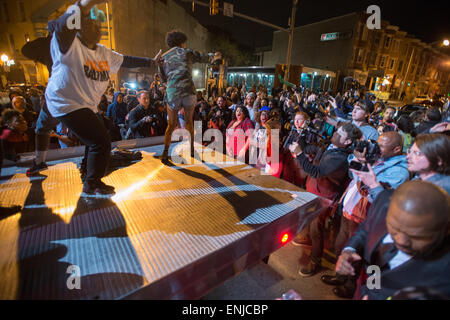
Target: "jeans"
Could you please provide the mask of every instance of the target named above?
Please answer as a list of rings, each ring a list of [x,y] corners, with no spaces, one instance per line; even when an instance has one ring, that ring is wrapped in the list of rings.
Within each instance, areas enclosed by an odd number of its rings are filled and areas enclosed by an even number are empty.
[[[91,109],[84,108],[72,112],[66,115],[56,118],[60,121],[75,134],[82,143],[86,145],[86,152],[87,156],[86,167],[87,172],[84,184],[86,186],[97,186],[101,181],[101,179],[105,174],[110,155],[111,147],[111,141],[108,132],[103,123]]]
[[[60,121],[57,119],[51,116],[47,108],[47,104],[44,104],[39,113],[38,119],[36,125],[35,133],[36,133],[35,137],[35,141],[36,149],[40,151],[47,151],[49,145],[50,137],[50,133],[53,129],[53,128],[57,126]]]

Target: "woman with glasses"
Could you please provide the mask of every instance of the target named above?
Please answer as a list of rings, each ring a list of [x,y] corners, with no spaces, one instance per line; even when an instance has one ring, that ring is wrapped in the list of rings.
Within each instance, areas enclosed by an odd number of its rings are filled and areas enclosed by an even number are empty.
[[[443,188],[450,194],[450,137],[443,134],[423,134],[418,136],[417,136],[414,143],[407,153],[408,170],[416,174],[415,179],[418,179],[433,183]]]

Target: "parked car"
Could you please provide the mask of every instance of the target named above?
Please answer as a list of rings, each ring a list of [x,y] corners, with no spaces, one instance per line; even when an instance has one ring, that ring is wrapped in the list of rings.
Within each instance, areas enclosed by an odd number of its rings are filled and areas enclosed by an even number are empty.
[[[408,116],[412,113],[416,111],[421,111],[425,113],[427,111],[428,107],[424,105],[418,104],[408,104],[398,108],[394,116],[395,119],[397,119],[402,115],[408,115]]]
[[[433,101],[431,97],[427,95],[418,95],[417,97],[413,99],[413,103],[416,104],[421,104],[426,101],[430,101],[431,102]]]

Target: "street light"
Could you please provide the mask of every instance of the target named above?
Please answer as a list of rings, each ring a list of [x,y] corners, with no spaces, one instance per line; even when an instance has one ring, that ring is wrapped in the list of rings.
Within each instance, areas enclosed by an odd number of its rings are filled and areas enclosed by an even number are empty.
[[[9,57],[5,54],[4,53],[1,57],[1,61],[5,64],[9,59]]]
[[[443,41],[443,45],[445,46],[449,46],[450,43],[448,39],[446,39]]]

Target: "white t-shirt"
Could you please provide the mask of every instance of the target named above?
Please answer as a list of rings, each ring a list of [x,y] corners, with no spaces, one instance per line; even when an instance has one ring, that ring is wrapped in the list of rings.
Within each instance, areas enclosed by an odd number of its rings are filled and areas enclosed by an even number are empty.
[[[69,50],[64,54],[61,53],[55,34],[52,36],[50,48],[53,62],[52,73],[45,94],[48,110],[53,117],[63,116],[71,112],[84,108],[89,108],[97,113],[97,106],[100,102],[101,98],[107,87],[110,79],[110,73],[117,73],[123,61],[123,55],[115,52],[110,49],[98,44],[96,49],[92,50],[82,44],[78,37],[76,36]]]

